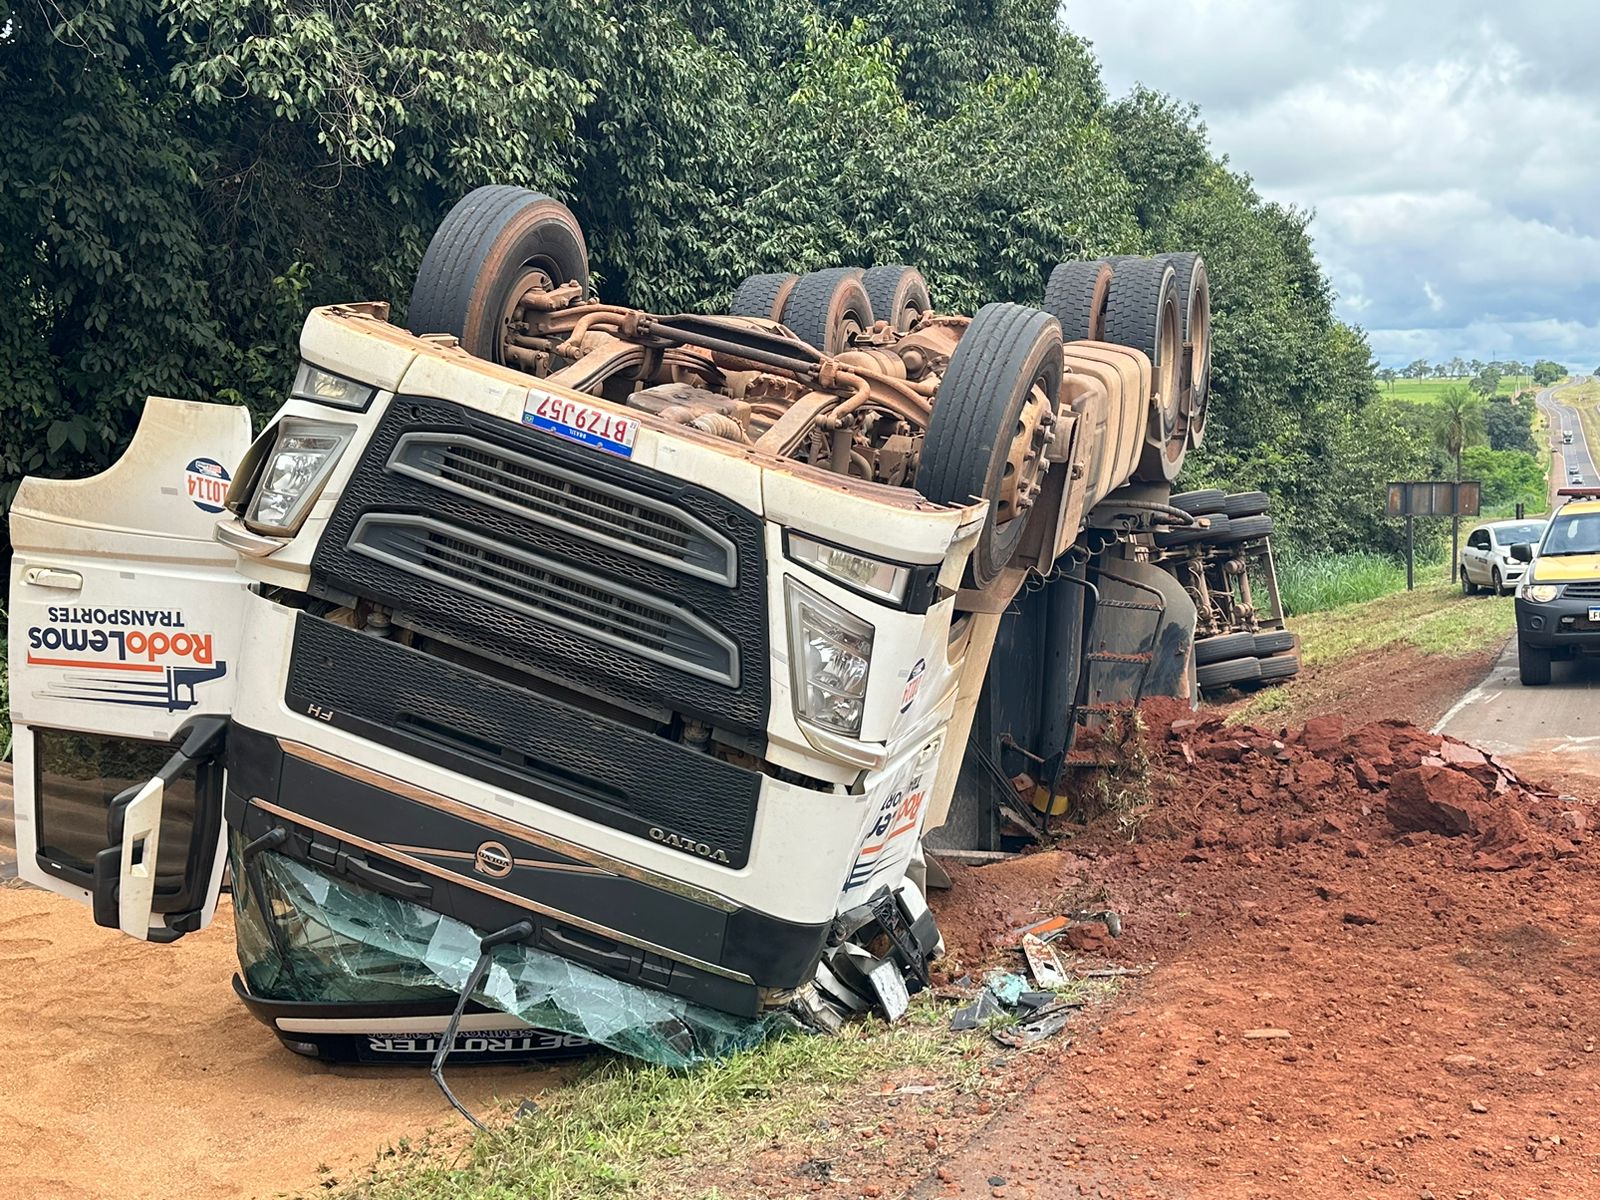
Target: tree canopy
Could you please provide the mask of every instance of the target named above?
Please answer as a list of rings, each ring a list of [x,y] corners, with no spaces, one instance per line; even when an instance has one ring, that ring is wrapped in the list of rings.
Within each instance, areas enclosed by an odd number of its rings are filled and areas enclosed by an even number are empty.
[[[1187,482],[1272,491],[1282,528],[1308,549],[1393,540],[1380,516],[1383,483],[1428,461],[1428,441],[1378,404],[1365,335],[1334,318],[1330,287],[1314,256],[1307,212],[1267,202],[1214,148],[1195,108],[1147,88],[1111,100],[1089,48],[1060,23],[1049,0],[863,0],[734,0],[712,7],[681,0],[526,0],[409,0],[85,0],[64,9],[36,0],[14,9],[0,60],[0,294],[0,503],[27,471],[68,476],[100,468],[124,444],[147,393],[246,401],[260,416],[276,407],[292,374],[296,331],[311,304],[386,297],[401,311],[428,235],[454,199],[486,181],[524,184],[567,200],[586,227],[601,296],[657,309],[717,309],[748,272],[904,261],[923,267],[939,305],[967,312],[991,298],[1038,302],[1048,270],[1061,259],[1191,249],[1206,257],[1215,308],[1213,420]]]

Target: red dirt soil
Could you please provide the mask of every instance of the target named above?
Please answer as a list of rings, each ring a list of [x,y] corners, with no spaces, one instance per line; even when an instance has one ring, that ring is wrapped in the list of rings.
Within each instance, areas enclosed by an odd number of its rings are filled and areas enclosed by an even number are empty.
[[[1352,728],[1330,717],[1276,735],[1158,704],[1145,713],[1158,803],[1133,832],[1112,818],[1080,830],[1066,847],[983,868],[954,869],[954,889],[936,898],[942,928],[960,970],[991,961],[1018,964],[1011,931],[1033,914],[1106,902],[1123,915],[1124,935],[1079,961],[1157,965],[1154,971],[1034,1054],[1009,1055],[990,1045],[997,1064],[973,1095],[944,1098],[914,1121],[881,1110],[907,1137],[840,1139],[824,1180],[764,1160],[761,1195],[1244,1198],[1363,1196],[1461,1198],[1600,1195],[1600,875],[1592,832],[1600,812],[1526,783],[1464,745],[1391,720]]]

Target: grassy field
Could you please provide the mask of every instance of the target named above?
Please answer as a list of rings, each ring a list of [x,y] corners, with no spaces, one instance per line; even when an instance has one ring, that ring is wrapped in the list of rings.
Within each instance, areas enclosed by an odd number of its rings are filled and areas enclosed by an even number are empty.
[[[1380,381],[1378,385],[1380,397],[1420,402],[1436,400],[1448,387],[1469,385],[1470,378],[1448,378],[1408,379],[1396,379],[1392,385]],[[1495,394],[1511,395],[1520,388],[1533,387],[1532,376],[1502,377]]]
[[[1285,554],[1277,564],[1280,590],[1286,610],[1293,617],[1371,600],[1403,588],[1405,583],[1405,564],[1387,555],[1369,551],[1322,555],[1305,559]]]

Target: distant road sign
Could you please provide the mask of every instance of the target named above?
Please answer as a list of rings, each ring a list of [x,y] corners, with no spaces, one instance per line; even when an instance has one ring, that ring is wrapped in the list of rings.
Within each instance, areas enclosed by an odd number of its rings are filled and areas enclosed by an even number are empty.
[[[1386,514],[1392,517],[1441,516],[1477,516],[1480,511],[1481,481],[1406,481],[1389,483]]]

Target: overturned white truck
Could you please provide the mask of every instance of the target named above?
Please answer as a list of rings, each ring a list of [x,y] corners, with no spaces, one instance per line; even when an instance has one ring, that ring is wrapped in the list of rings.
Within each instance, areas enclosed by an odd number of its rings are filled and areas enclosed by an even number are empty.
[[[745,1040],[777,1011],[818,1023],[869,1000],[893,1012],[924,979],[940,937],[920,890],[923,835],[965,845],[993,844],[997,756],[1022,755],[1053,794],[1077,728],[1148,693],[1192,694],[1195,606],[1156,540],[1196,521],[1168,503],[1170,484],[1205,423],[1209,345],[1205,268],[1193,254],[1056,267],[1044,309],[993,303],[973,317],[939,314],[918,271],[896,266],[755,277],[740,288],[731,315],[657,315],[593,301],[583,234],[560,203],[516,187],[487,187],[457,204],[430,243],[401,330],[375,302],[311,311],[290,399],[258,438],[242,408],[153,398],[124,457],[93,479],[24,481],[12,507],[11,662],[20,872],[34,883],[90,904],[97,923],[165,943],[208,925],[230,863],[242,998],[295,1051],[358,1058],[558,1052],[590,1039],[662,1062],[689,1062]]]

